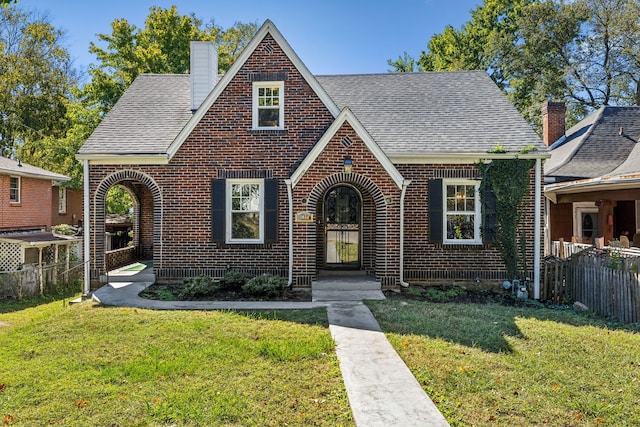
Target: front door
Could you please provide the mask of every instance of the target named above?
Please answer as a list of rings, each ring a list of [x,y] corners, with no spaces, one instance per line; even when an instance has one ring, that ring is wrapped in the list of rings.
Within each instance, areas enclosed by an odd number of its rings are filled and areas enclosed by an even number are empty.
[[[356,190],[348,186],[340,186],[334,188],[327,193],[324,202],[325,242],[325,268],[360,269],[360,236],[361,202],[360,197]]]

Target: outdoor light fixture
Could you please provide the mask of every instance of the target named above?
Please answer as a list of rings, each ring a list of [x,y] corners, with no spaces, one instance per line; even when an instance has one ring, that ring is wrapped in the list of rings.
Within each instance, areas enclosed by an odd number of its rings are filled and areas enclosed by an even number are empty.
[[[344,173],[349,174],[353,173],[352,172],[353,162],[350,156],[348,155],[346,156],[345,156],[343,165],[344,169]]]

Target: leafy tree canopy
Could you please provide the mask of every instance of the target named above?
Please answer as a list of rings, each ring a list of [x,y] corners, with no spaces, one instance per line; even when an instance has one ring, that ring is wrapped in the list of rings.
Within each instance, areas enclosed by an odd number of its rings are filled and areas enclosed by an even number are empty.
[[[238,22],[225,31],[212,20],[206,26],[194,15],[180,15],[175,5],[167,9],[152,6],[144,27],[139,29],[124,19],[116,19],[111,23],[112,34],[98,34],[99,43],[90,43],[89,51],[95,54],[99,63],[90,67],[91,82],[84,87],[86,103],[99,107],[102,113],[107,113],[126,89],[140,73],[189,73],[189,45],[191,41],[212,41],[218,46],[219,62],[219,71],[224,72],[229,68],[257,30],[257,23],[245,24]]]
[[[47,137],[63,137],[68,125],[65,119],[67,101],[73,88],[77,82],[76,75],[71,66],[70,54],[61,44],[62,32],[53,27],[47,18],[31,13],[22,12],[13,7],[0,9],[0,150],[4,156],[15,156],[19,150],[35,150],[35,141]]]
[[[397,71],[412,71],[414,60],[419,71],[428,71],[484,69],[527,119],[539,130],[541,126],[541,104],[546,100],[563,100],[567,102],[570,122],[578,120],[591,111],[603,105],[640,105],[640,99],[640,29],[640,0],[487,0],[471,12],[471,19],[459,29],[448,26],[442,33],[433,36],[417,61],[405,53],[395,61],[387,61]]]

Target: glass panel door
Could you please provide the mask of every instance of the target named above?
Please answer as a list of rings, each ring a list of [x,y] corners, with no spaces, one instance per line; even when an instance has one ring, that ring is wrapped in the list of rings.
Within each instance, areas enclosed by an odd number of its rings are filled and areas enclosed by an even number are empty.
[[[358,193],[350,187],[343,186],[332,189],[325,198],[325,262],[327,268],[352,268],[356,269],[360,267],[360,199]]]

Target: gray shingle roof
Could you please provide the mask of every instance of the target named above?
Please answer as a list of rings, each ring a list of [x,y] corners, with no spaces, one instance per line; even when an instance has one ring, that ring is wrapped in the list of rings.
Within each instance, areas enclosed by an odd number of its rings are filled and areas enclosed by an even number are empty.
[[[340,108],[347,105],[383,150],[388,153],[435,152],[486,152],[500,143],[506,150],[519,150],[529,145],[545,150],[540,139],[484,71],[466,71],[460,72],[409,73],[322,76],[316,78]],[[129,88],[80,150],[79,154],[149,154],[166,153],[170,144],[191,117],[188,75],[140,75]]]
[[[165,153],[169,145],[191,117],[190,100],[190,78],[188,74],[176,75],[143,74],[138,76],[81,148],[78,154],[152,154]]]
[[[567,131],[565,138],[560,140],[553,145],[551,151],[551,157],[545,164],[545,175],[557,177],[563,179],[580,179],[627,174],[640,173],[640,149],[637,142],[640,137],[640,107],[625,107],[603,106]],[[621,127],[624,131],[623,136],[619,134]]]
[[[456,72],[403,73],[359,75],[318,76],[318,80],[340,108],[348,106],[383,150],[388,153],[393,152],[431,151],[436,152],[485,152],[495,147],[499,142],[506,150],[519,150],[528,145],[533,145],[539,149],[544,149],[540,139],[484,71],[462,71]]]
[[[70,181],[69,177],[21,162],[0,156],[0,174],[16,175],[41,179],[60,181]]]

